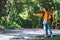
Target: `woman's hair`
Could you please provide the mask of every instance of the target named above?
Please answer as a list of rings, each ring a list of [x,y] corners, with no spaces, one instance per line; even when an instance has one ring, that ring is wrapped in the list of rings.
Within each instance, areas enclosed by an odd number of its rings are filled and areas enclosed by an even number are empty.
[[[48,11],[48,8],[45,7],[45,10]]]
[[[48,11],[49,11],[49,9],[45,7],[44,6],[43,10]]]
[[[43,15],[44,17],[45,11],[49,11],[47,10],[49,9],[45,7],[44,9],[43,7]]]

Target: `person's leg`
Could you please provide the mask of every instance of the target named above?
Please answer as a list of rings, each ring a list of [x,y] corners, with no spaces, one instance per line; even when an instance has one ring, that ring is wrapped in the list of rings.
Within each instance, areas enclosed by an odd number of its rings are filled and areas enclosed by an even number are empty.
[[[46,37],[48,37],[48,27],[46,23],[45,27]]]
[[[46,26],[45,28],[46,24],[46,20],[43,20],[43,28],[45,32],[45,30]]]
[[[43,28],[45,32],[45,25],[43,25]]]
[[[45,30],[44,28],[46,35],[45,33],[45,37],[48,37],[48,29],[46,20],[43,20],[43,27],[45,27]]]
[[[52,25],[48,24],[48,28],[50,32],[51,37],[53,37],[52,30],[51,31],[51,26]]]

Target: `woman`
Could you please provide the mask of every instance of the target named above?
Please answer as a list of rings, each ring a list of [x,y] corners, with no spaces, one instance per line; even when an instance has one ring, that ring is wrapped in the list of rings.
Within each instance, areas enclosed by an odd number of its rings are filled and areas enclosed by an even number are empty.
[[[48,30],[49,28],[51,39],[53,37],[51,27],[50,22],[51,24],[51,15],[47,9],[45,8],[43,8],[43,13],[42,14],[38,13],[39,14],[34,14],[34,16],[39,16],[37,17],[43,16],[43,26],[45,27],[45,31],[46,33],[45,37],[48,37]]]

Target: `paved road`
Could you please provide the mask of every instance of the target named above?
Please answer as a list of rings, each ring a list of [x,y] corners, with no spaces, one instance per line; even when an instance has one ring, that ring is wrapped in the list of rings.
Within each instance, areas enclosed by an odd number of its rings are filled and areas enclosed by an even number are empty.
[[[0,40],[37,40],[44,39],[45,31],[42,29],[25,29],[21,30],[1,30],[0,33]],[[51,30],[53,31],[53,35],[59,35],[60,34],[60,30],[55,29]],[[50,36],[50,33],[49,34]]]

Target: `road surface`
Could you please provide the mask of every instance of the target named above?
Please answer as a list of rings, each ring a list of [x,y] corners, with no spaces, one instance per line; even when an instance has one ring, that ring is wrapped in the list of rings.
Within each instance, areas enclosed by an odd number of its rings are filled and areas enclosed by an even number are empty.
[[[44,39],[45,31],[42,29],[23,29],[21,30],[0,30],[0,40],[37,40]],[[60,35],[60,30],[54,29],[52,29],[53,35]],[[49,34],[50,36],[50,33]]]

